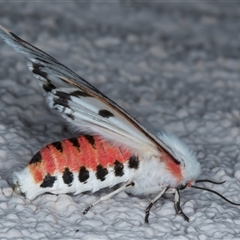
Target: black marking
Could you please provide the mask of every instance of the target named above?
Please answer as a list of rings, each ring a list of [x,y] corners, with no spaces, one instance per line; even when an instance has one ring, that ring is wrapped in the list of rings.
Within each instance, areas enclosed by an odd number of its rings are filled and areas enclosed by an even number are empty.
[[[59,152],[63,152],[63,147],[61,142],[53,142],[55,143],[51,143]]]
[[[21,195],[25,198],[26,198],[26,194],[25,193],[21,193]]]
[[[40,62],[42,62],[46,64],[51,64],[51,63],[41,58],[35,57],[37,58],[34,58]]]
[[[85,215],[89,212],[88,211],[94,206],[92,205],[88,206],[82,213],[84,215]]]
[[[75,119],[74,115],[72,114],[65,114],[65,115],[73,120]]]
[[[78,139],[79,138],[70,138],[72,139],[68,139],[76,149],[80,152],[80,145]]]
[[[53,100],[54,102],[53,106],[58,105],[60,105],[64,107],[70,108],[68,102],[70,99],[71,101],[70,95],[71,94],[60,91],[56,91],[55,96],[56,96]]]
[[[32,72],[35,74],[39,75],[46,79],[48,78],[48,74],[46,72],[42,71],[42,68],[46,68],[41,64],[32,62],[32,66],[33,68]]]
[[[75,91],[69,94],[73,95],[71,96],[80,97],[92,97],[92,96],[85,92],[78,90]]]
[[[139,167],[139,158],[137,156],[133,155],[129,158],[129,160],[128,164],[129,168],[133,168],[138,169]]]
[[[64,183],[69,185],[70,187],[71,185],[71,184],[73,181],[73,173],[68,169],[70,168],[65,168],[64,173],[63,171],[63,176],[62,176]]]
[[[173,161],[178,165],[182,164],[176,159],[177,158],[172,157]],[[171,156],[172,156],[172,155],[171,154]]]
[[[64,99],[71,100],[70,95],[69,93],[64,92],[60,91],[56,91],[55,95],[62,99]]]
[[[53,103],[54,101],[53,106],[58,105],[65,107],[70,108],[70,107],[68,103],[69,100],[64,98],[58,97],[60,98],[54,98],[53,101]]]
[[[56,89],[56,86],[52,84],[50,80],[47,80],[47,83],[43,84],[43,88],[46,92],[50,92],[54,89]]]
[[[97,170],[96,175],[97,179],[98,179],[102,181],[106,180],[105,179],[105,177],[108,173],[108,170],[102,166],[100,165],[98,165],[96,169]]]
[[[119,176],[120,177],[124,175],[123,168],[124,170],[124,165],[122,163],[117,160],[115,160],[114,165],[114,170],[115,176]]]
[[[83,166],[80,168],[79,174],[78,178],[79,176],[79,181],[82,182],[86,182],[86,181],[89,177],[89,171]]]
[[[38,151],[32,158],[29,163],[30,164],[36,164],[41,162],[42,161],[42,157],[40,152]]]
[[[189,222],[189,218],[185,215],[181,208],[180,203],[180,196],[179,191],[180,190],[176,189],[175,195],[176,197],[177,195],[177,200],[175,196],[175,200],[176,199],[174,202],[174,206],[176,213],[176,214],[180,214],[183,218],[185,221]]]
[[[40,187],[45,188],[49,187],[53,187],[54,183],[55,182],[57,178],[54,176],[49,175],[51,174],[47,174],[44,179],[41,185],[40,186]]]
[[[105,109],[101,109],[103,110],[99,110],[98,114],[103,117],[105,118],[109,118],[114,116],[115,115],[111,112]]]
[[[27,43],[29,46],[30,44],[20,38],[12,32],[9,31],[10,35],[11,35],[15,38],[20,42],[23,43]]]
[[[95,147],[95,140],[93,136],[89,135],[84,135],[84,136],[91,145],[94,149]]]
[[[135,184],[136,183],[132,182],[128,184],[124,187],[135,186]]]
[[[58,105],[64,106],[65,107],[69,107],[68,102],[68,100],[59,98],[54,98],[53,101],[54,102],[53,106]]]
[[[132,118],[129,114],[125,113],[125,112],[120,106],[113,102],[101,92],[96,88],[92,86],[92,85],[65,66],[52,57],[41,50],[33,46],[27,42],[23,40],[13,33],[11,32],[8,33],[15,39],[15,41],[27,46],[23,46],[26,47],[30,46],[34,49],[37,49],[44,57],[50,60],[50,64],[52,60],[58,66],[64,67],[63,68],[63,69],[68,71],[71,76],[72,73],[74,77],[80,78],[80,79],[84,84],[86,86],[101,97],[105,99],[111,106],[116,108],[118,113],[119,113],[128,119],[130,123],[131,123],[139,130],[148,138],[158,145],[160,144],[147,132],[141,126],[136,119]],[[73,81],[67,80],[63,77],[59,76],[60,81],[62,81],[68,84]],[[159,146],[160,151],[164,150],[162,148],[162,147]],[[72,85],[79,86],[76,83]],[[31,51],[33,50],[30,47]]]

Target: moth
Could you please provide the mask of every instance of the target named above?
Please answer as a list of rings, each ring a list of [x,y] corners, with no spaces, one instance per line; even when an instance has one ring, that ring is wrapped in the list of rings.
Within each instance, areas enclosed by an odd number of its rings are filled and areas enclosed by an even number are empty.
[[[208,182],[220,184],[209,180],[197,180],[201,173],[201,167],[194,152],[179,138],[171,133],[163,131],[154,135],[118,105],[81,77],[49,55],[25,41],[6,29],[0,26],[0,35],[8,45],[24,55],[28,60],[27,66],[37,80],[45,95],[49,106],[61,113],[63,117],[79,131],[79,136],[48,144],[35,154],[23,170],[13,173],[14,177],[15,191],[22,194],[28,199],[32,200],[41,194],[48,192],[55,194],[73,193],[77,194],[87,191],[95,192],[103,188],[117,186],[116,190],[101,198],[86,209],[83,214],[87,213],[91,207],[104,200],[108,199],[121,191],[125,191],[134,195],[144,195],[155,194],[145,212],[145,222],[148,223],[150,209],[164,193],[173,193],[176,213],[181,215],[186,221],[190,221],[180,207],[180,191],[186,188],[196,188],[213,192],[232,204],[240,205],[232,202],[213,190],[196,186],[197,182]]]

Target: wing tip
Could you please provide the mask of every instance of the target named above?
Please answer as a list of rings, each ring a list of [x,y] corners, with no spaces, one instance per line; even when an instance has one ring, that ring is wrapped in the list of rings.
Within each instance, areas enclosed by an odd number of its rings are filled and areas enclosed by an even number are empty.
[[[5,41],[11,37],[11,33],[10,30],[9,30],[5,28],[1,25],[0,26],[0,35]]]
[[[1,25],[0,26],[0,31],[2,32],[9,33],[10,31]]]
[[[20,47],[25,41],[20,38],[15,34],[9,30],[5,28],[1,25],[0,26],[0,38],[2,38],[8,45],[12,47],[18,52],[24,52],[20,50],[21,47]]]

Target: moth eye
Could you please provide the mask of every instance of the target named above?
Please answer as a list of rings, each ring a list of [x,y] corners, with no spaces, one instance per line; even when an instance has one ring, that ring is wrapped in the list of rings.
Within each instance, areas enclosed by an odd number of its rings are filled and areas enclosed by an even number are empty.
[[[187,186],[187,184],[183,185],[181,185],[177,188],[180,190],[182,190],[186,188]]]

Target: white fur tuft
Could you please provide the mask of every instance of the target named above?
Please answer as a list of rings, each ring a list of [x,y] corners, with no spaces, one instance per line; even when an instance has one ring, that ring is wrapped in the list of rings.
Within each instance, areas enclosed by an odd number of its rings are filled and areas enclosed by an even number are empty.
[[[179,161],[182,167],[182,173],[185,181],[195,180],[201,173],[201,168],[200,164],[197,159],[196,154],[179,138],[171,133],[163,131],[158,133],[157,132],[157,136],[160,140],[162,144],[165,148],[175,159]]]

